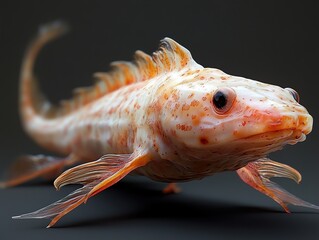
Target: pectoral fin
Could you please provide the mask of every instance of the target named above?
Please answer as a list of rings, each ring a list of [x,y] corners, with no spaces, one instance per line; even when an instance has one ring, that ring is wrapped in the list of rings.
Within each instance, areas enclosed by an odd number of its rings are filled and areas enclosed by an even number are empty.
[[[48,226],[49,227],[53,226],[60,218],[81,204],[86,202],[88,198],[93,196],[114,184],[120,180],[136,168],[143,166],[149,162],[150,158],[147,154],[143,154],[139,153],[127,154],[116,154],[106,155],[96,161],[83,164],[75,167],[66,171],[57,178],[54,184],[57,189],[58,189],[62,186],[69,184],[83,184],[84,186],[78,189],[62,199],[48,206],[34,212],[21,215],[12,218],[19,219],[48,218],[52,218],[52,220]]]
[[[73,164],[79,160],[76,156],[72,155],[68,157],[64,158],[60,158],[48,156],[40,155],[27,155],[17,158],[5,173],[2,181],[0,181],[0,188],[3,188],[15,186],[36,178],[38,177],[53,178],[53,179],[60,174],[65,166],[69,166]]]
[[[237,170],[238,174],[243,181],[252,187],[270,197],[282,206],[286,212],[290,212],[287,206],[287,204],[311,208],[319,210],[319,206],[309,203],[293,195],[285,190],[275,183],[270,180],[271,177],[283,177],[292,179],[298,183],[301,181],[301,176],[299,172],[291,167],[287,165],[276,162],[266,158],[264,158],[257,161],[248,164],[244,167]]]

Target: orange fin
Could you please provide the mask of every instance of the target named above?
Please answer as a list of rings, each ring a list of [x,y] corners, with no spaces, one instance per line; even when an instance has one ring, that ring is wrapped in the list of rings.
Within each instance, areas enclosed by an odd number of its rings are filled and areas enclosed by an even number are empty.
[[[53,226],[60,218],[81,204],[86,202],[89,197],[93,196],[114,184],[120,180],[133,170],[148,163],[150,159],[147,154],[132,154],[112,154],[104,156],[98,160],[80,165],[66,171],[58,177],[54,183],[57,189],[58,189],[62,186],[69,184],[83,184],[84,186],[76,190],[64,198],[48,206],[31,213],[29,213],[13,217],[15,219],[26,219],[47,218],[51,218],[52,220],[48,226],[49,227]]]
[[[272,177],[283,177],[292,179],[298,183],[301,181],[301,176],[299,172],[291,167],[287,165],[273,161],[266,158],[264,158],[257,161],[249,163],[244,167],[237,170],[238,174],[243,181],[252,187],[270,197],[275,201],[282,206],[285,211],[289,213],[290,212],[287,206],[289,204],[310,208],[317,209],[319,210],[319,206],[309,203],[293,195],[285,190],[275,183],[268,179]]]
[[[181,192],[181,188],[176,185],[178,184],[174,183],[170,183],[163,189],[163,193],[166,194],[173,194]]]
[[[170,38],[164,38],[160,43],[159,49],[152,54],[151,56],[141,51],[136,51],[134,58],[134,61],[115,61],[110,64],[111,68],[110,72],[97,72],[93,75],[96,81],[94,85],[90,87],[80,87],[75,90],[73,98],[69,100],[63,101],[62,113],[66,113],[95,100],[106,94],[116,90],[124,86],[134,83],[151,79],[152,78],[165,72],[169,72],[175,70],[179,70],[185,67],[194,61],[189,51],[185,48]]]
[[[116,90],[124,86],[137,82],[148,80],[162,73],[181,69],[194,62],[190,53],[188,50],[170,38],[164,38],[160,43],[159,49],[152,54],[151,56],[140,51],[136,51],[135,57],[134,61],[120,61],[111,63],[112,69],[108,72],[99,72],[93,75],[97,80],[96,84],[90,87],[79,88],[74,91],[74,95],[72,99],[66,100],[61,102],[60,106],[55,106],[48,102],[40,90],[35,80],[33,72],[34,65],[37,55],[45,44],[57,38],[67,31],[68,27],[62,22],[57,21],[41,27],[37,35],[28,48],[24,60],[21,78],[21,91],[22,95],[21,104],[23,105],[21,108],[26,119],[30,117],[30,111],[26,110],[26,107],[33,108],[42,115],[48,118],[65,115],[95,100],[108,93]]]
[[[49,179],[53,179],[61,173],[63,169],[63,167],[68,166],[76,162],[78,159],[72,155],[66,158],[58,158],[49,156],[39,155],[26,155],[20,157],[16,160],[13,163],[9,168],[4,174],[4,180],[0,182],[0,188],[12,187],[26,182],[30,180],[41,176]]]

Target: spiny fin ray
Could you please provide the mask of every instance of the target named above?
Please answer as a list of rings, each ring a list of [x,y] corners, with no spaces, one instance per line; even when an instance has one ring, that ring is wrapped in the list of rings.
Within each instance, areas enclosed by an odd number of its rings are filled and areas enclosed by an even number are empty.
[[[85,103],[90,102],[108,93],[116,90],[124,86],[137,82],[148,80],[162,73],[182,69],[193,60],[189,51],[170,38],[164,38],[161,42],[159,49],[155,52],[151,56],[139,50],[135,52],[134,59],[132,62],[126,61],[115,61],[110,64],[111,68],[110,72],[98,72],[93,75],[96,81],[92,87],[84,87],[82,92],[82,88],[77,88],[74,97],[70,101],[79,101],[78,98],[86,98]]]
[[[178,70],[183,68],[194,61],[189,51],[185,48],[170,38],[164,38],[160,43],[159,49],[152,54],[151,56],[141,51],[136,51],[133,62],[121,61],[111,63],[111,70],[106,73],[97,73],[93,75],[97,81],[92,87],[78,88],[71,99],[62,101],[59,107],[53,106],[43,97],[41,92],[36,86],[33,74],[33,66],[37,55],[40,49],[48,42],[58,37],[68,29],[64,23],[59,22],[55,22],[41,27],[37,36],[30,46],[24,59],[24,64],[22,74],[22,102],[34,107],[35,111],[43,116],[50,118],[63,115],[75,110],[82,106],[95,100],[106,94],[116,90],[124,86],[137,82],[148,80],[162,73]],[[43,105],[49,106],[49,109],[40,107]],[[28,86],[34,89],[32,92]]]

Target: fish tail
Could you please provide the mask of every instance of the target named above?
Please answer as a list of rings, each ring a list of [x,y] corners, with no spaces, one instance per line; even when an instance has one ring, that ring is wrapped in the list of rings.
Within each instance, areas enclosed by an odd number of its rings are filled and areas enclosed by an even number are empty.
[[[45,25],[39,28],[38,34],[28,47],[23,60],[20,78],[20,111],[22,118],[23,123],[26,128],[28,124],[36,115],[48,115],[54,108],[52,104],[47,100],[42,92],[41,92],[35,77],[34,74],[34,64],[37,57],[40,51],[45,44],[55,39],[66,32],[68,28],[66,24],[60,21],[55,21],[55,22]]]

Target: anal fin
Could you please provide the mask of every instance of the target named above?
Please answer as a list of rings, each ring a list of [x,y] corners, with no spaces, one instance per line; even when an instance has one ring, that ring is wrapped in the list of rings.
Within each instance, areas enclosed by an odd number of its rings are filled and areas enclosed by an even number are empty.
[[[299,172],[291,167],[287,165],[273,161],[267,158],[263,158],[254,162],[249,163],[244,167],[237,170],[239,177],[246,183],[252,187],[268,196],[281,205],[286,212],[290,212],[287,206],[289,204],[310,208],[317,209],[319,210],[319,206],[314,205],[299,198],[288,192],[278,185],[270,180],[271,177],[283,177],[292,179],[298,183],[301,181],[301,176]]]
[[[13,162],[9,168],[5,172],[3,178],[0,182],[0,188],[12,187],[26,182],[32,179],[39,177],[43,177],[49,179],[53,179],[60,174],[65,166],[69,166],[73,164],[79,160],[76,156],[72,155],[68,157],[64,158],[60,158],[42,155],[24,155],[26,156],[21,156]]]
[[[147,154],[136,154],[111,154],[103,156],[98,160],[80,165],[66,171],[59,176],[54,183],[56,188],[58,189],[62,186],[69,184],[83,184],[84,186],[76,190],[64,198],[45,207],[34,212],[29,213],[14,217],[12,218],[19,219],[52,218],[52,220],[48,226],[49,227],[53,226],[58,220],[66,214],[74,209],[81,204],[86,202],[88,198],[93,196],[114,184],[120,180],[136,168],[143,166],[149,162],[150,158]]]

